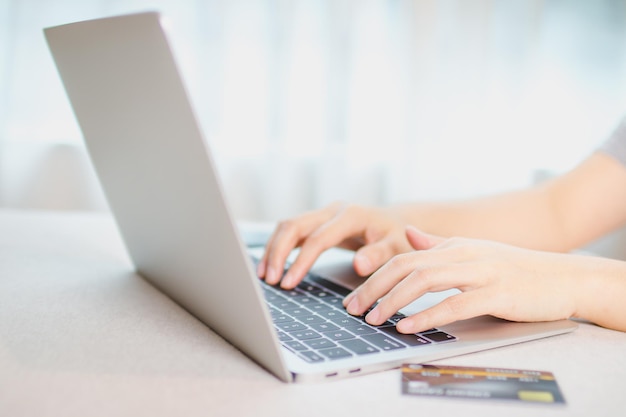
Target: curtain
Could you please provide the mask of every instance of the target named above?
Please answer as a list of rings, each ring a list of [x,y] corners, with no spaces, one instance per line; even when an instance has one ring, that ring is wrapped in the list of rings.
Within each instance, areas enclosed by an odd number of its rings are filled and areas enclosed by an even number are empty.
[[[626,0],[291,0],[118,0],[1,0],[0,13],[0,205],[85,209],[106,209],[82,146],[82,139],[43,38],[42,28],[72,21],[143,10],[160,10],[166,18],[174,49],[201,124],[214,153],[232,209],[240,220],[277,220],[339,200],[380,205],[417,200],[462,198],[524,186],[571,168],[606,138],[626,110]]]

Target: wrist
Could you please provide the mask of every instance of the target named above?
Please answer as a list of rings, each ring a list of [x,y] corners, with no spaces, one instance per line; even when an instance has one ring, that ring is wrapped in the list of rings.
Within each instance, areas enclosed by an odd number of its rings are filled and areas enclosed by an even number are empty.
[[[601,326],[626,330],[626,262],[613,259],[578,255],[585,259],[584,265],[573,286],[574,294],[574,309],[572,317],[588,320]]]

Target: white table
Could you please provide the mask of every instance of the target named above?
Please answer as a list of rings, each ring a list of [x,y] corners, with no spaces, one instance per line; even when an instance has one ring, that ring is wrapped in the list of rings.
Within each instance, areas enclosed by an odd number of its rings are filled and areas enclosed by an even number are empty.
[[[400,388],[400,371],[395,370],[343,380],[303,385],[284,384],[258,366],[133,272],[113,221],[107,214],[65,213],[0,210],[0,416],[256,416],[416,416],[420,415],[543,416],[565,415],[586,416],[624,415],[626,408],[626,334],[583,323],[578,330],[569,334],[439,361],[443,364],[546,370],[554,373],[567,401],[565,407],[402,396]]]

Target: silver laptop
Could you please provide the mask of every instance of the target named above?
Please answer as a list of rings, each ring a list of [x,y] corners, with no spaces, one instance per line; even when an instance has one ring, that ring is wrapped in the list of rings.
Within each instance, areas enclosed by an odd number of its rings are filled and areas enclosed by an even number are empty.
[[[347,293],[345,277],[332,274],[339,269],[332,266],[307,278],[295,291],[283,291],[265,284],[255,276],[254,262],[231,214],[209,149],[197,122],[158,13],[148,12],[86,21],[45,29],[45,35],[84,137],[90,155],[127,248],[138,272],[162,291],[251,358],[282,380],[292,382],[335,379],[394,368],[405,362],[424,362],[570,332],[578,326],[569,320],[540,323],[513,323],[486,316],[455,323],[415,335],[400,335],[395,331],[394,320],[430,305],[447,294],[425,295],[381,327],[368,326],[361,318],[347,316],[340,300]]]

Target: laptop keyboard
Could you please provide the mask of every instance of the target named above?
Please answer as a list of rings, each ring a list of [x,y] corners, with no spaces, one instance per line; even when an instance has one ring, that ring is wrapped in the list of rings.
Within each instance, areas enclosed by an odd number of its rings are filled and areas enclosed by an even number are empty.
[[[350,315],[342,305],[343,298],[348,294],[349,290],[319,276],[309,274],[294,290],[284,290],[278,287],[271,286],[262,281],[262,288],[270,308],[272,319],[282,345],[309,362],[319,362],[346,358],[357,355],[366,355],[381,351],[386,351],[453,341],[457,338],[450,334],[434,328],[427,331],[414,334],[402,334],[396,331],[395,324],[406,316],[398,312],[381,326],[373,326],[365,322],[364,316],[358,317]]]

